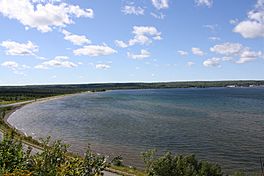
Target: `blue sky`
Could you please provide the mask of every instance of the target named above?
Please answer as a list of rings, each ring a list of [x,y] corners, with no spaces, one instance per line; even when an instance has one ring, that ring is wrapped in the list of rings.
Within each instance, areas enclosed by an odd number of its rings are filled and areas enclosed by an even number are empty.
[[[43,84],[72,83],[123,82],[189,81],[194,80],[223,80],[264,79],[264,0],[132,0],[52,0],[0,0],[0,85]]]

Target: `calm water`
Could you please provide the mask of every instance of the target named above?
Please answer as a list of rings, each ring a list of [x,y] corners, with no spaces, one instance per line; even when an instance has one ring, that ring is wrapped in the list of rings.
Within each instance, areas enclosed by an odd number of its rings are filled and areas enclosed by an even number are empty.
[[[45,102],[40,102],[28,105],[14,113],[8,120],[12,124],[27,134],[38,138],[50,135],[55,138],[62,139],[66,142],[71,144],[71,150],[82,154],[90,143],[93,150],[111,156],[120,154],[124,157],[127,164],[142,167],[142,161],[140,158],[140,152],[150,149],[155,148],[161,151],[171,151],[175,153],[195,153],[199,159],[204,159],[219,163],[227,173],[234,170],[243,170],[249,172],[260,172],[259,156],[264,156],[264,88],[209,88],[207,89],[173,89],[151,90],[125,90],[83,94]]]

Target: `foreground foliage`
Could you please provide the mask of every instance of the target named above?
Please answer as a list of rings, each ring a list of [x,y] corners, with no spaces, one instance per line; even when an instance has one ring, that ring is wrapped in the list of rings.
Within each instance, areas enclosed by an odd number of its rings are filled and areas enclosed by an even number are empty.
[[[0,144],[0,175],[9,176],[20,176],[18,175],[25,176],[88,176],[101,175],[101,172],[105,169],[106,165],[106,161],[105,157],[93,154],[88,148],[84,158],[82,158],[75,156],[70,156],[67,152],[68,146],[64,144],[60,141],[50,142],[50,138],[43,140],[44,147],[43,151],[41,151],[33,155],[31,148],[25,150],[21,142],[14,139],[13,135],[6,135],[3,140]]]
[[[0,143],[0,176],[95,176],[102,175],[102,172],[106,167],[108,165],[104,156],[93,154],[89,148],[88,149],[83,158],[68,153],[68,145],[64,144],[60,141],[51,142],[49,138],[41,141],[44,150],[32,152],[32,147],[27,147],[14,138],[14,132],[9,135],[5,135],[3,139]],[[153,176],[222,176],[224,175],[219,165],[205,161],[198,161],[193,154],[185,156],[181,155],[173,155],[169,152],[162,156],[157,156],[155,150],[150,150],[142,154],[146,167],[146,171],[145,173],[132,168],[125,167],[122,163],[122,157],[120,156],[115,157],[112,161],[112,169],[116,169],[135,175],[142,176],[146,175]],[[236,173],[232,176],[244,176],[244,173]]]
[[[151,150],[144,153],[143,154],[144,161],[146,165],[146,171],[148,175],[155,176],[222,176],[223,174],[221,170],[221,167],[216,164],[213,164],[206,161],[199,161],[196,159],[194,155],[185,156],[181,155],[177,155],[175,156],[168,152],[163,156],[159,157],[156,156],[156,154],[155,150]]]

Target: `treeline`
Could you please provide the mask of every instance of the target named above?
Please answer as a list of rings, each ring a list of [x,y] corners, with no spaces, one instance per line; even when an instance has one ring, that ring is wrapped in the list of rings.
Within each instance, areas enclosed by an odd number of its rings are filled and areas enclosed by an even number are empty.
[[[225,87],[231,85],[235,85],[239,87],[248,87],[251,85],[260,86],[264,86],[264,81],[195,81],[191,82],[171,82],[149,83],[113,83],[91,84],[80,84],[58,85],[40,85],[18,86],[4,86],[0,87],[0,101],[21,101],[47,97],[52,96],[66,94],[76,93],[86,91],[94,91],[92,92],[109,90],[126,89],[147,89],[170,88],[191,88],[198,87],[196,88],[217,87]]]

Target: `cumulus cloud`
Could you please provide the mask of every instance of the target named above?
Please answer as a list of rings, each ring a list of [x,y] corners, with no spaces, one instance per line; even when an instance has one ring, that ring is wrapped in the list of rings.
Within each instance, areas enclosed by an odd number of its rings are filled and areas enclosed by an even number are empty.
[[[126,48],[126,47],[135,45],[137,44],[142,45],[146,45],[152,43],[153,40],[162,40],[161,33],[155,27],[151,26],[134,26],[133,29],[132,34],[134,34],[134,38],[131,39],[127,42],[122,41],[118,40],[115,41],[116,45],[122,48]]]
[[[203,63],[204,66],[207,67],[220,67],[220,63],[222,59],[221,58],[217,58],[213,57],[213,58],[205,60]]]
[[[165,9],[169,7],[169,0],[152,0],[152,3],[155,8],[159,10],[161,9]]]
[[[110,68],[111,66],[108,64],[97,64],[95,65],[96,69],[101,69],[105,70]]]
[[[238,43],[232,43],[226,42],[228,43],[219,44],[214,46],[210,48],[210,51],[220,54],[227,55],[235,55],[240,53],[243,48],[242,44]]]
[[[38,46],[33,43],[30,41],[29,41],[26,43],[20,43],[13,41],[3,41],[1,44],[2,47],[6,48],[6,51],[5,51],[7,55],[18,55],[22,56],[27,55],[35,55],[35,52],[38,52]]]
[[[196,5],[199,6],[204,6],[211,7],[213,4],[213,0],[195,0]]]
[[[256,5],[254,9],[248,12],[247,17],[247,19],[238,23],[233,30],[235,32],[240,34],[245,38],[251,38],[264,37],[264,1],[262,0],[258,0]]]
[[[30,68],[29,66],[25,65],[21,65],[14,61],[6,61],[2,63],[1,66],[4,67],[5,67],[12,70],[14,72],[12,73],[19,74],[24,74],[23,71],[24,70]]]
[[[206,54],[199,48],[193,47],[192,49],[192,53],[195,55],[199,56],[203,56]]]
[[[94,57],[95,56],[110,55],[116,53],[117,53],[117,51],[106,45],[88,45],[86,46],[85,46],[81,48],[74,50],[73,53],[78,56],[81,56],[82,55]]]
[[[13,19],[17,20],[25,26],[26,26],[26,29],[31,28],[35,28],[42,32],[47,32],[52,31],[52,27],[63,27],[74,22],[72,18],[75,17],[79,18],[80,17],[84,17],[93,18],[93,9],[82,9],[77,5],[71,5],[64,3],[54,4],[49,2],[45,2],[41,3],[36,1],[26,0],[0,0],[0,13],[4,16],[10,18],[8,19]]]
[[[46,61],[40,64],[35,66],[36,69],[47,69],[55,67],[70,68],[77,67],[77,64],[74,63],[69,61],[67,56],[57,56],[53,59],[48,61]]]
[[[240,59],[236,61],[236,63],[241,64],[252,61],[256,59],[261,57],[262,56],[262,52],[258,51],[258,52],[247,50],[245,50],[241,52],[239,58]]]
[[[120,47],[121,48],[127,48],[128,46],[124,41],[116,40],[115,41],[116,46]]]
[[[232,43],[226,42],[228,43],[219,44],[214,46],[210,48],[210,51],[214,52],[218,54],[224,55],[229,58],[237,57],[240,59],[236,61],[236,63],[241,64],[251,61],[252,61],[263,56],[263,53],[260,51],[253,51],[248,47],[246,47],[239,43]]]
[[[177,51],[179,55],[183,56],[187,56],[188,54],[188,52],[181,50],[179,50]]]
[[[144,9],[140,7],[138,7],[131,5],[127,5],[123,7],[121,11],[126,15],[132,15],[130,14],[137,15],[144,15]]]
[[[262,24],[256,21],[251,21],[247,20],[249,21],[243,21],[238,24],[234,29],[233,31],[237,33],[239,33],[245,38],[251,38],[264,37],[264,24]]]
[[[130,52],[127,53],[127,56],[132,59],[140,60],[150,57],[150,52],[149,52],[146,50],[142,49],[139,54],[134,54]]]
[[[134,26],[133,28],[133,32],[131,32],[135,35],[134,38],[129,40],[128,43],[131,46],[136,44],[145,45],[143,44],[148,44],[152,43],[152,39],[155,40],[161,40],[161,32],[158,31],[155,27],[151,26]]]
[[[70,33],[69,31],[63,30],[62,31],[63,35],[64,33],[64,39],[71,42],[75,45],[77,45],[90,44],[91,42],[90,40],[85,37],[87,36],[82,35],[78,35]]]

